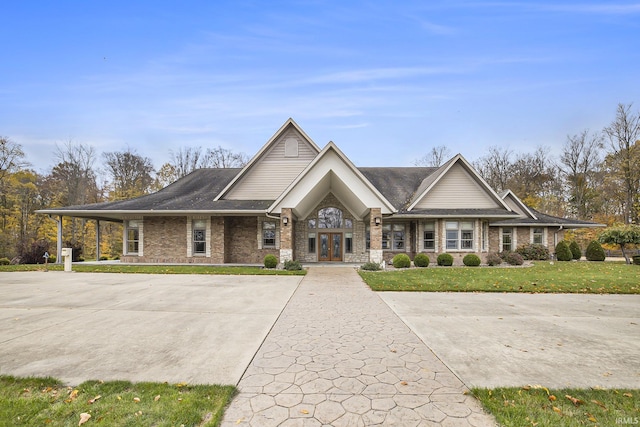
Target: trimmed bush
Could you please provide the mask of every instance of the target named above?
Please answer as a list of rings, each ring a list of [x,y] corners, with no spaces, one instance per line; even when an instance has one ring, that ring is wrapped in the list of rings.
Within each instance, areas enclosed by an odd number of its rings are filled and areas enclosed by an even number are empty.
[[[509,252],[504,256],[504,261],[511,265],[521,265],[525,262],[522,256],[516,252]]]
[[[632,257],[632,264],[635,265],[640,265],[640,255],[637,255]]]
[[[475,254],[467,254],[463,259],[463,263],[465,266],[474,267],[479,266],[481,262],[481,259]]]
[[[569,247],[565,241],[561,241],[556,245],[555,250],[555,255],[557,260],[560,261],[570,261],[573,259],[573,255]]]
[[[489,266],[493,266],[500,265],[503,261],[499,254],[495,253],[489,253],[487,257],[487,263]]]
[[[0,258],[0,265],[10,265],[10,260],[8,258],[4,257],[5,258]]]
[[[398,254],[396,255],[395,255],[392,261],[394,268],[409,268],[411,264],[411,261],[408,255],[404,254]]]
[[[527,244],[521,246],[516,249],[516,252],[522,256],[524,260],[547,260],[551,257],[548,249],[546,246],[539,244]]]
[[[381,268],[379,264],[374,262],[368,262],[363,265],[362,265],[361,269],[367,271],[379,271]]]
[[[50,255],[49,260],[48,258],[48,263],[55,263],[57,259],[55,255]]]
[[[265,268],[276,268],[278,264],[278,260],[275,255],[270,254],[265,256],[264,260],[264,264]]]
[[[302,270],[302,266],[299,260],[289,260],[284,262],[284,269],[287,270]]]
[[[415,256],[413,261],[415,266],[418,267],[428,267],[428,266],[430,262],[429,256],[423,253],[420,253]]]
[[[437,256],[437,265],[442,266],[452,266],[453,264],[453,256],[449,254],[445,253],[443,253]]]
[[[590,242],[586,250],[586,259],[590,261],[605,261],[605,254],[604,250],[601,245],[597,240],[592,240],[594,241]]]
[[[577,242],[574,240],[570,242],[569,247],[570,250],[572,254],[572,258],[575,260],[579,260],[582,256],[582,252],[580,247]]]

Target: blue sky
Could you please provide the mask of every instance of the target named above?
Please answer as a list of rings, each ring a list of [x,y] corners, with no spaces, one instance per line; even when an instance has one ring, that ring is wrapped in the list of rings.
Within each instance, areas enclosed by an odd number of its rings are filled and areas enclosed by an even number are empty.
[[[634,111],[640,110],[640,2],[616,1],[288,1],[23,1],[1,3],[0,134],[22,145],[35,170],[46,171],[53,165],[55,145],[71,141],[93,145],[98,152],[132,149],[152,159],[157,169],[169,159],[169,152],[182,146],[223,147],[253,155],[290,116],[322,147],[332,139],[357,166],[407,166],[439,144],[474,161],[490,146],[507,147],[516,152],[528,152],[543,144],[556,154],[568,136],[586,129],[599,130],[613,119],[617,103],[634,103]]]

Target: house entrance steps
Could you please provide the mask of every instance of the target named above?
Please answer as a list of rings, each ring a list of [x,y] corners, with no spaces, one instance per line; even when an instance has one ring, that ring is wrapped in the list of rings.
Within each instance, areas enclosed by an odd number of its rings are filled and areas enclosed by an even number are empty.
[[[276,322],[238,384],[239,392],[226,411],[222,426],[370,426],[374,425],[387,426],[495,426],[495,420],[483,411],[478,401],[466,394],[467,388],[430,350],[375,293],[366,286],[352,267],[316,267],[312,266]]]

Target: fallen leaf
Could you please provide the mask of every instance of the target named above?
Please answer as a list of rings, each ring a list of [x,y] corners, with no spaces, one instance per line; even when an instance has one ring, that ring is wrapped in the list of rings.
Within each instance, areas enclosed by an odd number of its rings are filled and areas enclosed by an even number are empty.
[[[551,395],[547,398],[551,401],[556,401],[556,399],[557,399],[555,395]]]
[[[560,408],[553,406],[553,411],[559,414],[562,414],[562,412]]]
[[[237,425],[243,422],[244,420],[244,418],[239,418],[236,422],[235,424]]]
[[[140,398],[136,397],[134,397],[133,400],[134,402],[138,403],[140,402]]]
[[[573,397],[569,395],[565,395],[565,399],[566,398],[572,402],[575,406],[579,406],[579,405],[584,403],[585,402],[579,399],[574,397]]]
[[[390,351],[394,353],[398,352],[397,351],[396,349],[391,349]]]
[[[597,421],[597,419],[591,414],[587,414],[588,416],[588,420],[594,423],[598,422]]]
[[[154,397],[154,401],[156,401],[156,402],[160,399],[160,395],[158,395]]]
[[[305,414],[309,414],[309,411],[305,409],[303,409],[299,411],[301,412],[299,413]]]
[[[78,425],[79,426],[87,422],[91,417],[91,415],[87,413],[81,413],[80,415],[80,419]]]
[[[623,396],[631,398],[634,396],[630,393],[623,393]]]
[[[122,399],[121,396],[118,395],[117,398],[117,400],[121,400]]]
[[[409,384],[405,381],[401,381],[401,383],[400,384],[405,386]]]
[[[591,402],[597,405],[605,410],[607,410],[607,409],[603,403],[597,400],[591,400]]]
[[[96,403],[94,402],[98,400],[101,398],[101,395],[99,395],[95,396],[92,400],[91,398],[88,402],[90,404]]]

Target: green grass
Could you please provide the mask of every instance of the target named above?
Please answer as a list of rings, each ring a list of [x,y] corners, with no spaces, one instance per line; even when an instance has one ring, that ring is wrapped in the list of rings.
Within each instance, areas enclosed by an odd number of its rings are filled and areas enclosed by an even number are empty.
[[[66,387],[58,380],[51,378],[17,378],[9,376],[0,376],[0,426],[78,426],[82,413],[91,414],[91,419],[82,425],[121,426],[215,426],[219,424],[225,407],[237,391],[233,386],[172,384],[162,383],[132,383],[124,381],[101,382],[97,381],[87,381],[76,387]]]
[[[307,270],[287,270],[265,269],[261,267],[243,266],[214,266],[192,265],[142,265],[120,264],[73,264],[72,271],[83,272],[126,273],[163,274],[207,274],[230,275],[305,275]],[[44,271],[45,267],[43,264],[31,265],[24,264],[22,265],[14,265],[0,266],[0,272],[5,271]],[[64,271],[63,265],[49,264],[47,268],[51,271]]]
[[[499,292],[552,293],[640,294],[640,267],[616,262],[556,262],[552,264],[548,262],[535,262],[533,266],[516,268],[494,267],[439,267],[417,268],[377,272],[359,271],[360,275],[374,291],[386,291]]]
[[[561,427],[578,426],[601,426],[634,425],[640,424],[640,390],[617,389],[572,389],[550,390],[539,386],[527,387],[520,388],[473,389],[472,393],[481,401],[486,410],[493,414],[501,425],[518,427],[529,426],[557,426]]]

